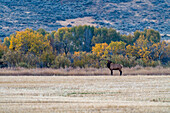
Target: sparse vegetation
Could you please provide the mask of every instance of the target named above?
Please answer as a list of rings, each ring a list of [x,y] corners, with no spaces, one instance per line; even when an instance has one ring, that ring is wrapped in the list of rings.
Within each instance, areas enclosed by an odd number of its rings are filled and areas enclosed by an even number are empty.
[[[25,29],[26,26],[32,28],[37,29],[41,26],[48,31],[55,30],[63,26],[67,27],[82,25],[94,25],[104,27],[109,27],[107,28],[113,27],[120,30],[122,34],[123,33],[131,33],[138,29],[139,30],[143,30],[143,28],[148,28],[150,27],[156,30],[160,31],[161,34],[169,34],[169,0],[96,0],[38,0],[25,0],[24,2],[21,0],[1,0],[0,3],[1,4],[0,11],[1,22],[0,29],[0,38],[5,38],[6,36],[10,36],[11,33],[15,33],[15,31],[19,31]]]

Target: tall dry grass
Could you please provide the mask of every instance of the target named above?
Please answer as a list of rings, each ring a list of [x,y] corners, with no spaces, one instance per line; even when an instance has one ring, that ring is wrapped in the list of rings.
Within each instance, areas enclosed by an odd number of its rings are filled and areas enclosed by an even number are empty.
[[[30,75],[41,76],[57,76],[61,75],[66,76],[72,76],[95,75],[95,76],[100,75],[110,75],[110,70],[107,68],[99,68],[101,69],[93,68],[73,68],[69,67],[69,68],[62,69],[64,68],[57,69],[47,68],[36,68],[32,69],[20,68],[6,68],[0,69],[0,76],[5,76],[3,75],[10,76],[25,75],[32,76]],[[137,67],[129,68],[123,68],[123,73],[124,77],[126,75],[170,75],[170,68],[156,67],[145,67],[135,66]],[[115,70],[114,73],[114,75],[119,75],[119,71]]]

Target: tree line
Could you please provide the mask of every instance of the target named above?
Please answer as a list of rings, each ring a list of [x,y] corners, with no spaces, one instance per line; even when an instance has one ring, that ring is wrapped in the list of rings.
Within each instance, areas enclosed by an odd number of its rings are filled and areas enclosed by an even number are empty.
[[[132,67],[137,65],[146,66],[169,65],[170,57],[170,45],[164,41],[161,41],[161,37],[159,32],[152,29],[144,29],[144,31],[135,31],[134,34],[125,35],[121,35],[119,32],[112,28],[98,28],[91,26],[83,25],[85,26],[77,26],[69,28],[67,27],[60,28],[56,31],[48,32],[41,28],[37,30],[33,30],[28,28],[23,31],[17,31],[4,39],[4,41],[0,43],[0,66],[16,67],[17,66],[31,68],[38,67],[63,68],[71,66],[74,67],[95,67],[100,68],[105,66],[107,58],[115,63],[120,63],[127,67]]]

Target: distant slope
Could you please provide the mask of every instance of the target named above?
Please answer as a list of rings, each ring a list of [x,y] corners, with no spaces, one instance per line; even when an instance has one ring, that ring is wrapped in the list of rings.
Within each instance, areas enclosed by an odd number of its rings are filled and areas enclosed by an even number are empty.
[[[48,31],[57,30],[59,27],[77,25],[74,21],[66,21],[64,25],[61,23],[67,19],[72,19],[88,17],[83,20],[89,23],[90,25],[94,25],[100,27],[112,27],[118,30],[122,33],[131,33],[137,30],[142,30],[145,28],[152,28],[159,31],[162,34],[170,34],[169,30],[170,28],[170,0],[0,0],[0,37],[4,38],[4,37],[8,36],[18,30],[22,30],[29,27],[34,29],[43,28]]]

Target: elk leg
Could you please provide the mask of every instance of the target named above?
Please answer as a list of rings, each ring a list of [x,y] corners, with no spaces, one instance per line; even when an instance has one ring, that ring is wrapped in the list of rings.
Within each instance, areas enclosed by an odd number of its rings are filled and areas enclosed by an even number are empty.
[[[120,71],[120,77],[122,74],[122,70],[118,70]]]
[[[113,75],[113,70],[111,70],[111,75]]]

